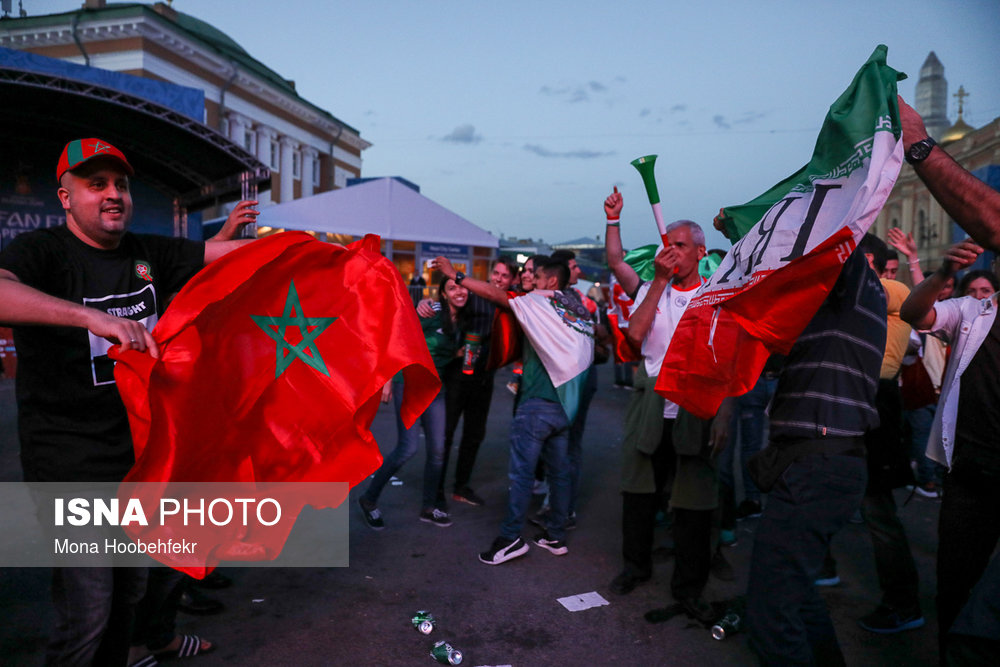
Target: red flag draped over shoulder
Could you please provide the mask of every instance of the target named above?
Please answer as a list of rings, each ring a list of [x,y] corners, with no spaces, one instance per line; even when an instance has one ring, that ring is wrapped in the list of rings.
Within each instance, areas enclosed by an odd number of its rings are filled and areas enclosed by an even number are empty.
[[[886,65],[887,48],[879,45],[826,116],[810,163],[746,205],[723,209],[719,217],[729,238],[739,240],[711,277],[692,300],[673,336],[656,383],[656,391],[700,418],[713,417],[724,397],[741,395],[752,388],[771,352],[786,353],[832,289],[848,256],[877,217],[896,180],[902,161],[902,145],[895,83],[904,76]]]
[[[354,487],[381,464],[381,455],[369,428],[378,407],[381,388],[402,370],[407,385],[401,415],[410,426],[431,402],[441,387],[409,295],[395,266],[379,254],[379,238],[371,235],[346,247],[317,241],[303,232],[285,232],[253,242],[203,269],[176,297],[152,333],[160,349],[160,360],[131,350],[118,355],[116,381],[130,418],[137,461],[124,482],[345,482]]]

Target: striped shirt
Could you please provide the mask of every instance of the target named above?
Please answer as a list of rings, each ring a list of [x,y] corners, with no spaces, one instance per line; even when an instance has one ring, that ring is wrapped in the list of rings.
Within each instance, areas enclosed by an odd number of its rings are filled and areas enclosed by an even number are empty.
[[[878,415],[874,404],[887,333],[887,314],[885,294],[877,276],[869,267],[863,254],[856,250],[847,260],[833,289],[791,349],[780,377],[770,412],[770,439],[777,444],[787,440],[858,436],[879,425]]]

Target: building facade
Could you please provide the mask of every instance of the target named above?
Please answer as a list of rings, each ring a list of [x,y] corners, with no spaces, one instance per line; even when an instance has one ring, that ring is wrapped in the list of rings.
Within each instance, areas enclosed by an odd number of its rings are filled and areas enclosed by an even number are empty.
[[[904,164],[894,187],[871,231],[882,239],[887,239],[888,228],[899,227],[906,233],[912,233],[918,247],[922,268],[927,271],[936,269],[948,247],[967,236],[951,219],[931,195],[911,166]],[[958,119],[945,130],[940,130],[940,122],[927,126],[929,133],[937,139],[941,147],[963,167],[995,189],[1000,190],[1000,117],[979,128],[970,127],[963,118],[962,102],[966,94],[962,87],[954,96],[958,101]],[[918,100],[923,99],[926,108],[916,107],[920,113],[935,117],[942,115],[942,98],[947,92],[947,83],[944,77],[944,68],[932,51],[921,71],[921,81],[917,83]],[[987,268],[993,259],[992,253],[985,253],[976,268]]]
[[[241,46],[215,27],[163,4],[106,4],[105,0],[87,0],[79,11],[6,20],[0,24],[0,45],[93,67],[161,80],[205,91],[204,122],[249,151],[272,170],[272,190],[260,194],[261,205],[284,202],[345,186],[348,179],[361,176],[363,151],[372,144],[361,138],[359,131],[296,94],[295,85],[250,56]],[[225,214],[229,210],[223,205],[206,211],[206,218]]]

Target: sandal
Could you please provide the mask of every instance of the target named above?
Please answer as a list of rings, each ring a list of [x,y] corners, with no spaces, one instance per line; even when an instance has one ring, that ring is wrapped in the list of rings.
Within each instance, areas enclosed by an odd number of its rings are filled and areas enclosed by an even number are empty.
[[[202,654],[210,653],[215,649],[215,645],[210,643],[207,648],[202,648],[203,639],[196,635],[181,635],[175,639],[180,639],[178,648],[171,650],[162,650],[154,651],[155,657],[170,658],[181,658],[192,657]],[[132,667],[151,667],[157,663],[155,661],[149,665],[135,665]]]

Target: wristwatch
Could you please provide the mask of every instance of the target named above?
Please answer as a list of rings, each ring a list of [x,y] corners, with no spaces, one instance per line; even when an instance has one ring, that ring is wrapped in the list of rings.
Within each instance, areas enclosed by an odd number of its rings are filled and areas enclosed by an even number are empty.
[[[466,274],[461,271],[457,271],[455,276],[454,281],[457,285],[461,285],[462,281],[466,278]]]
[[[928,157],[936,143],[933,138],[928,137],[920,141],[913,143],[905,155],[905,160],[912,165],[923,161]]]

